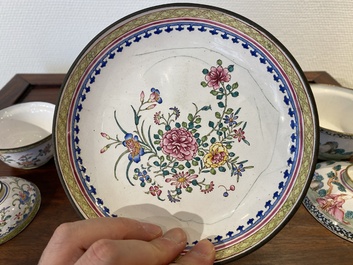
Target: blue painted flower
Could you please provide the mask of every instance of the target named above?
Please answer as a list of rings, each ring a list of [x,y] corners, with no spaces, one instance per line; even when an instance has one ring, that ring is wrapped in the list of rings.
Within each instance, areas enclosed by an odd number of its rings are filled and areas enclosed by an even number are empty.
[[[232,167],[232,174],[230,175],[235,176],[241,177],[242,176],[242,172],[246,171],[245,170],[245,167],[244,169],[243,164],[239,164],[239,166],[237,166],[233,164]]]
[[[151,180],[150,176],[149,176],[147,171],[145,170],[141,171],[139,171],[138,174],[139,180],[142,182],[146,182],[144,181],[149,182],[151,181]]]
[[[152,88],[151,87],[151,92],[148,102],[152,103],[154,102],[158,102],[156,103],[161,104],[162,102],[162,98],[160,96],[160,91],[158,89]]]
[[[20,190],[18,194],[19,198],[20,204],[27,204],[28,201],[29,203],[30,197],[30,193],[28,191],[22,190],[21,192]]]
[[[228,124],[229,124],[229,126],[237,125],[237,121],[235,120],[239,117],[237,116],[235,116],[234,113],[229,114],[231,115],[227,115],[223,118],[225,123]]]
[[[175,115],[175,119],[178,119],[180,116],[180,111],[177,107],[173,107],[168,109],[172,110],[174,115]]]
[[[142,154],[143,156],[144,154],[144,149],[142,148],[137,135],[133,136],[133,134],[129,133],[128,132],[125,136],[125,140],[122,144],[126,147],[130,153],[128,156],[129,160],[137,163],[140,162]]]
[[[175,199],[175,194],[174,197],[168,189],[168,195],[167,196],[170,202],[177,203],[175,202],[180,202],[180,200],[176,198]]]

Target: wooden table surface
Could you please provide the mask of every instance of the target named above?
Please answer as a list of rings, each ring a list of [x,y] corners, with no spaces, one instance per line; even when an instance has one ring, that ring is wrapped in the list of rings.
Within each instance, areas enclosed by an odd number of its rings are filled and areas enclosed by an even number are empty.
[[[353,244],[333,234],[315,220],[302,204],[299,209],[285,227],[266,244],[253,252],[229,264],[245,265],[268,264],[274,265],[279,264],[287,265],[294,264],[307,264],[314,265],[335,264],[344,265],[353,264]],[[64,222],[79,220],[80,218],[69,201],[60,182],[53,159],[44,166],[37,169],[29,170],[14,169],[0,162],[0,176],[17,176],[28,180],[34,183],[39,187],[42,197],[41,207],[37,215],[27,228],[14,238],[0,246],[0,264],[29,264],[37,264],[41,254],[56,227]],[[15,103],[33,101],[46,101],[56,104],[60,90],[60,86],[64,79],[65,74],[19,74],[14,76],[0,92],[0,110]],[[334,84],[339,85],[327,72],[305,72],[308,82]]]

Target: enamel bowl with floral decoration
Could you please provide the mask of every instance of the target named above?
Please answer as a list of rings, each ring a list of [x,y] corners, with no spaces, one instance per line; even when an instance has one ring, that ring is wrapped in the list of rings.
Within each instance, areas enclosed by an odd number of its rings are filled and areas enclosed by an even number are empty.
[[[318,142],[318,119],[310,88],[300,68],[288,51],[267,31],[240,15],[214,7],[191,4],[173,4],[150,8],[127,16],[105,29],[90,42],[74,62],[63,84],[54,121],[54,139],[56,164],[64,187],[74,206],[85,219],[99,216],[128,217],[158,224],[165,230],[175,227],[182,227],[188,235],[188,243],[183,253],[188,252],[201,238],[208,238],[216,247],[216,263],[225,262],[241,257],[264,244],[282,228],[298,208],[307,190],[316,162]]]
[[[28,102],[13,105],[7,108],[0,110],[0,160],[10,166],[15,168],[28,169],[39,167],[49,161],[53,156],[52,129],[53,119],[55,106],[53,104],[45,102]]]
[[[304,205],[308,210],[322,225],[335,234],[353,243],[353,164],[346,161],[326,161],[317,164],[315,172],[308,192],[304,200]]]
[[[320,137],[319,158],[323,160],[349,160],[353,159],[353,119],[352,121],[353,113],[353,90],[348,88],[338,86],[322,84],[311,84],[311,86],[317,106],[319,116],[320,132]]]
[[[0,244],[3,244],[17,235],[24,229],[26,228],[36,215],[40,207],[41,199],[40,191],[36,185],[24,179],[11,176],[1,176],[0,179]]]

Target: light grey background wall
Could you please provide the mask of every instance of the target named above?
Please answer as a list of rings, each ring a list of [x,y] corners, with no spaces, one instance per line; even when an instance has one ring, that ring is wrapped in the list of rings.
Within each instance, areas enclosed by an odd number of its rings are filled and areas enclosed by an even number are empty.
[[[0,0],[0,89],[17,73],[66,73],[72,63],[83,48],[96,34],[115,21],[137,10],[159,4],[175,2],[186,2],[177,0],[171,1],[150,0],[146,1],[122,0],[103,0],[99,1],[87,0]],[[242,15],[264,27],[285,45],[296,59],[304,71],[317,70],[327,71],[343,85],[353,88],[353,0],[235,0],[213,1],[207,0],[201,1],[195,0],[191,2],[213,5],[227,9]]]

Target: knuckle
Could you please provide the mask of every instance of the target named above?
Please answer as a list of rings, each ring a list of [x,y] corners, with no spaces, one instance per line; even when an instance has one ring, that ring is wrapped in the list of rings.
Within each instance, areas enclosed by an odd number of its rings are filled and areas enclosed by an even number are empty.
[[[112,240],[104,239],[100,239],[92,244],[90,248],[91,250],[91,254],[93,255],[93,259],[96,260],[101,261],[105,261],[114,255],[115,257],[117,250],[115,247],[115,245]]]
[[[53,236],[53,238],[57,240],[58,241],[63,241],[70,237],[72,234],[74,228],[72,223],[62,223],[64,224],[60,224],[55,230]]]

